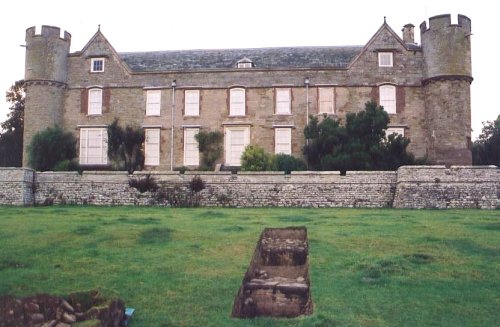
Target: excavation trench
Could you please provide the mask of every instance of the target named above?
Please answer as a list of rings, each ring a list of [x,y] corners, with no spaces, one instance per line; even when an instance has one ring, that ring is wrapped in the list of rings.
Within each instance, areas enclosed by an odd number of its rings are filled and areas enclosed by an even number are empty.
[[[296,317],[302,315],[310,315],[313,310],[310,288],[307,229],[303,227],[289,227],[285,228],[266,228],[261,234],[249,267],[243,279],[242,284],[235,299],[232,312],[232,317],[245,318],[250,318],[258,316],[287,317]]]

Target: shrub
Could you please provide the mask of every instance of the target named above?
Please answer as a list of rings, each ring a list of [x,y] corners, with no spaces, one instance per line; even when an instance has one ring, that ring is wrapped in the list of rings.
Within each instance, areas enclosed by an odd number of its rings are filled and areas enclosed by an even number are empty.
[[[56,126],[51,128],[48,128],[34,135],[28,147],[29,165],[34,169],[40,171],[44,171],[53,170],[61,162],[66,160],[70,161],[76,157],[76,141],[72,133],[64,132],[60,127]],[[64,163],[59,166],[64,168]]]
[[[241,162],[241,169],[248,171],[263,171],[274,170],[273,164],[273,160],[272,156],[264,151],[264,149],[256,145],[250,145],[245,148],[243,155],[242,153]]]
[[[274,168],[279,171],[283,171],[287,174],[290,174],[292,170],[293,171],[301,171],[306,170],[306,165],[304,161],[300,159],[294,157],[294,156],[286,154],[278,154],[274,156]]]
[[[133,178],[129,179],[129,186],[135,188],[141,193],[147,192],[148,191],[155,192],[157,191],[159,187],[154,178],[152,177],[149,174],[142,178],[138,177],[139,178]]]
[[[209,132],[205,131],[201,131],[194,136],[197,141],[199,146],[199,150],[201,154],[201,163],[199,169],[202,170],[214,170],[215,166],[217,160],[221,157],[223,149],[222,145],[223,135],[220,131],[213,131]]]
[[[145,133],[143,128],[133,127],[128,125],[124,128],[118,125],[118,121],[116,118],[113,123],[107,128],[108,136],[108,156],[112,165],[115,170],[127,170],[131,174],[136,170],[142,170],[144,166],[144,154],[142,149],[143,143],[145,140]]]
[[[197,175],[193,177],[189,184],[189,189],[194,193],[198,193],[202,191],[205,187],[205,183],[199,175]]]

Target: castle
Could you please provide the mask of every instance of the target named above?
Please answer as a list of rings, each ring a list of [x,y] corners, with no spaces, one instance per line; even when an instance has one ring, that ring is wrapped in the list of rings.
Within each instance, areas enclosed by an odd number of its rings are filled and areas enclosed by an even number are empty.
[[[56,124],[76,135],[80,165],[108,165],[106,127],[117,118],[124,124],[141,126],[145,131],[145,166],[151,170],[171,170],[179,166],[197,167],[200,159],[195,135],[201,130],[224,132],[224,154],[220,161],[227,166],[240,166],[240,157],[247,144],[258,144],[270,153],[285,153],[300,157],[305,143],[303,132],[310,115],[329,115],[344,119],[347,113],[363,110],[367,101],[374,100],[384,107],[390,117],[389,133],[403,134],[411,140],[409,150],[417,157],[425,156],[435,164],[471,165],[471,107],[470,103],[471,65],[471,20],[466,16],[458,15],[458,24],[451,24],[451,15],[441,15],[429,18],[429,26],[424,22],[420,25],[421,45],[414,43],[414,25],[404,25],[400,38],[385,21],[365,46],[344,46],[174,51],[117,53],[99,29],[81,51],[70,52],[71,35],[53,26],[42,26],[40,33],[32,27],[26,30],[24,165],[27,165],[26,149],[34,134]]]

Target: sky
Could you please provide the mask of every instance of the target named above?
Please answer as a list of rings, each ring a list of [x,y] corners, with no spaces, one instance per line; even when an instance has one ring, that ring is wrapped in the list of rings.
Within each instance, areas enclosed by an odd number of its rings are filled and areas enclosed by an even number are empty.
[[[25,48],[20,46],[24,44],[25,30],[29,27],[39,25],[57,26],[72,34],[71,52],[80,51],[95,33],[100,25],[102,32],[118,52],[177,50],[188,49],[243,48],[294,46],[318,46],[365,45],[382,24],[385,16],[389,25],[400,35],[402,26],[408,23],[415,25],[415,40],[420,43],[419,25],[430,17],[442,14],[452,14],[452,23],[457,21],[457,14],[462,14],[472,19],[472,67],[474,80],[471,87],[473,140],[480,134],[483,121],[494,120],[500,113],[500,106],[493,96],[496,90],[496,79],[500,70],[496,64],[498,53],[493,51],[499,35],[496,31],[497,11],[492,8],[494,2],[479,2],[459,0],[430,0],[408,1],[395,0],[375,1],[364,0],[352,1],[317,0],[258,0],[246,1],[224,0],[186,0],[170,1],[166,0],[118,1],[89,0],[76,2],[64,0],[23,0],[19,6],[3,6],[4,13],[0,23],[0,37],[2,41],[1,62],[6,64],[0,75],[0,89],[7,91],[15,81],[24,78]],[[4,121],[9,110],[9,104],[0,99],[0,121]]]

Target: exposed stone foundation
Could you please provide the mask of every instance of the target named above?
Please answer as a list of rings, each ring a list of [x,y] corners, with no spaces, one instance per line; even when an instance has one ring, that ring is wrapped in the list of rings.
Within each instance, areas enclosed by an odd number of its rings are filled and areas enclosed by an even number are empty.
[[[234,174],[227,172],[188,172],[184,174],[165,172],[140,172],[130,176],[125,172],[84,172],[80,175],[76,172],[37,172],[24,168],[0,168],[0,204],[10,205],[77,204],[104,205],[148,205],[159,204],[170,205],[172,201],[182,199],[197,202],[201,206],[261,207],[265,206],[316,207],[363,207],[430,208],[474,208],[491,209],[500,208],[500,172],[496,166],[453,166],[449,168],[442,166],[404,166],[393,172],[347,172],[347,176],[342,176],[337,172],[292,172],[291,176],[278,172],[241,172]],[[151,175],[157,183],[167,188],[167,195],[160,192],[140,192],[129,185],[130,178],[144,178],[147,174]],[[188,185],[195,175],[200,175],[206,186],[197,196],[191,196]]]

